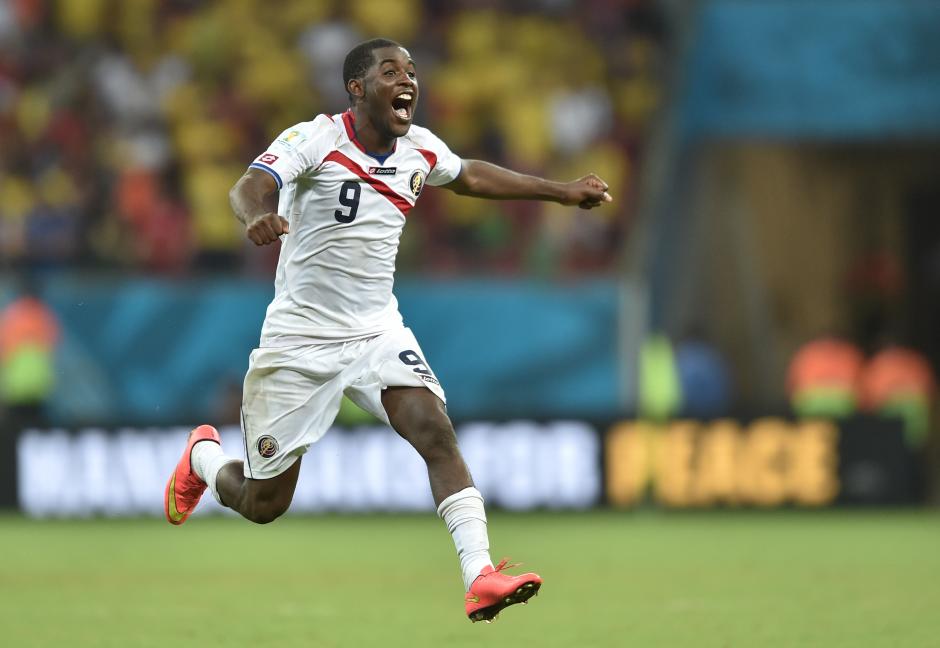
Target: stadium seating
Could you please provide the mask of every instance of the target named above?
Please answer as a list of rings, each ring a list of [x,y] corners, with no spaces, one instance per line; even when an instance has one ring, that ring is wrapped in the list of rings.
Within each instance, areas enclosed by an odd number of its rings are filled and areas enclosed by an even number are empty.
[[[12,2],[0,11],[0,180],[0,256],[20,266],[117,267],[173,275],[200,269],[242,269],[261,275],[271,272],[272,252],[248,246],[228,208],[226,192],[247,165],[284,128],[322,112],[341,112],[347,105],[341,78],[342,57],[356,42],[378,35],[399,39],[411,49],[419,65],[423,91],[417,121],[437,131],[458,153],[565,180],[593,171],[609,180],[616,207],[570,218],[570,210],[545,205],[495,204],[428,192],[406,230],[398,267],[405,271],[443,273],[590,273],[612,268],[632,216],[635,169],[650,116],[657,105],[663,30],[652,2],[592,2],[591,11],[581,11],[575,3],[552,3],[550,11],[477,9],[458,3],[424,3],[416,1],[283,2],[275,12],[263,1],[123,3],[89,0],[81,2]]]

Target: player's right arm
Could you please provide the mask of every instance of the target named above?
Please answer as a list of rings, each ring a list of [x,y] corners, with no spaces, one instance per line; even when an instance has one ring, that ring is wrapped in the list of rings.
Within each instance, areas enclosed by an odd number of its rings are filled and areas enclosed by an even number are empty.
[[[229,195],[232,208],[237,218],[245,225],[247,237],[257,245],[270,244],[289,231],[289,221],[277,213],[277,193],[286,184],[318,167],[336,139],[336,130],[331,116],[321,115],[312,121],[298,124],[282,132],[263,154],[257,157],[230,191]]]
[[[237,218],[245,225],[247,237],[258,246],[273,243],[282,234],[288,233],[289,227],[288,220],[276,213],[276,197],[278,190],[277,182],[271,174],[256,168],[249,168],[230,190],[229,197],[231,206]]]

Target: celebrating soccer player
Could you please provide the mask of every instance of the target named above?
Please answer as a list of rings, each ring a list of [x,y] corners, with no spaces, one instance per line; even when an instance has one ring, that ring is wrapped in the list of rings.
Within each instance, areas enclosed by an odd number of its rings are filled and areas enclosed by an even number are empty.
[[[462,457],[445,406],[445,395],[410,329],[404,326],[392,288],[398,242],[407,216],[427,182],[464,195],[487,198],[548,200],[589,209],[610,201],[607,184],[593,174],[565,184],[521,174],[482,161],[461,159],[427,129],[411,124],[420,93],[414,63],[407,50],[390,40],[374,39],[356,46],[346,57],[342,74],[352,107],[340,115],[323,115],[288,128],[254,161],[230,192],[231,207],[255,245],[266,245],[284,237],[275,278],[275,296],[267,311],[259,348],[252,352],[244,386],[241,421],[247,456],[244,462],[223,454],[217,430],[206,424],[195,429],[165,491],[166,516],[172,524],[184,523],[208,487],[219,502],[258,524],[272,521],[289,509],[304,452],[328,430],[337,415],[343,395],[384,421],[412,445],[426,462],[433,499],[455,543],[466,589],[465,610],[471,621],[490,621],[506,606],[527,601],[542,585],[538,574],[506,575],[505,562],[492,566],[483,500]],[[274,194],[278,194],[277,212],[270,210]]]

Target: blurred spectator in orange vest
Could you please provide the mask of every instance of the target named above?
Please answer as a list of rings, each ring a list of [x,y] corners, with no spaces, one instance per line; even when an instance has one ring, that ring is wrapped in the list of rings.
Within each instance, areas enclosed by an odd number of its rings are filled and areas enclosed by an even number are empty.
[[[862,353],[856,346],[846,341],[835,338],[822,338],[808,343],[799,349],[793,358],[788,369],[787,390],[794,411],[800,416],[842,417],[850,415],[857,411],[859,404],[859,382],[864,360]]]
[[[43,407],[54,389],[54,355],[59,336],[59,325],[56,317],[49,307],[42,302],[32,281],[25,279],[21,289],[21,295],[6,305],[0,313],[0,398],[14,427],[36,424],[42,419]]]
[[[868,363],[861,376],[861,395],[865,409],[882,415],[900,417],[904,423],[906,438],[912,445],[919,446],[926,440],[929,428],[929,416],[935,381],[930,365],[924,356],[916,351],[899,346],[889,346],[876,354]]]

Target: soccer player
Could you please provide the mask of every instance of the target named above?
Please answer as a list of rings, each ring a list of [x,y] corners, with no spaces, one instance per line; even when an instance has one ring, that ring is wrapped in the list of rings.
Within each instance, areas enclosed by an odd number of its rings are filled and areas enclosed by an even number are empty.
[[[396,254],[402,229],[426,182],[464,195],[487,198],[548,200],[589,209],[610,201],[606,183],[593,174],[566,184],[520,174],[485,162],[461,159],[427,129],[411,124],[420,93],[414,63],[407,50],[391,40],[374,39],[354,47],[345,58],[343,76],[352,107],[340,115],[323,115],[285,130],[250,166],[229,193],[233,211],[246,228],[247,237],[259,246],[283,239],[275,280],[275,296],[267,311],[259,347],[252,352],[244,385],[241,420],[247,454],[244,463],[222,453],[218,431],[206,424],[195,429],[165,491],[165,513],[171,524],[183,524],[208,487],[220,503],[256,523],[269,523],[289,509],[304,452],[325,433],[336,417],[343,395],[386,422],[415,448],[426,463],[433,498],[456,546],[466,591],[465,610],[471,621],[490,621],[506,606],[526,602],[542,585],[538,574],[507,575],[505,561],[492,566],[483,500],[461,455],[445,406],[445,394],[410,330],[404,326],[392,289]]]

